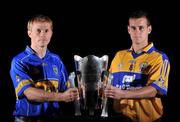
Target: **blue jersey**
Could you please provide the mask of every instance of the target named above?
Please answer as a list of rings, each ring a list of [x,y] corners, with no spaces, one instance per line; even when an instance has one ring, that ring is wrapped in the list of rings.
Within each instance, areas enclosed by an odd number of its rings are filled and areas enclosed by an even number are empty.
[[[58,102],[36,102],[28,101],[24,94],[23,93],[27,88],[32,87],[43,89],[48,92],[58,92],[63,91],[67,89],[66,85],[67,77],[67,73],[66,69],[59,56],[56,55],[47,50],[46,53],[45,57],[41,59],[36,54],[30,47],[27,47],[23,52],[13,58],[11,65],[10,74],[13,81],[14,86],[16,95],[16,108],[13,114],[16,116],[20,115],[23,116],[46,116],[46,117],[51,115],[59,109],[59,105]]]

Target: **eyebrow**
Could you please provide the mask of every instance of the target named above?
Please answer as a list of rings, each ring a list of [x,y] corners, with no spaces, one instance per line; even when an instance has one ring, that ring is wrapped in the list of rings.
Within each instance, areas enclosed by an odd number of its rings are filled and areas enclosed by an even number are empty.
[[[128,26],[131,27],[146,27],[143,25],[139,25],[141,26]]]

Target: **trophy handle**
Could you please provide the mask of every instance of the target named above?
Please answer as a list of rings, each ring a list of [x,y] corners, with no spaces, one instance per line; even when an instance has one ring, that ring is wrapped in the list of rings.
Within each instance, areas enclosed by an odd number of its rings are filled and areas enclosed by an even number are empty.
[[[80,97],[80,101],[79,99],[80,103],[80,109],[81,107],[85,109],[85,103],[84,98],[85,100],[85,95],[84,90],[85,92],[84,87],[84,83],[83,85],[81,78],[82,78],[81,69],[82,71],[83,58],[82,57],[78,55],[74,55],[74,59],[75,67],[77,82],[79,84],[77,84]]]
[[[108,98],[104,96],[103,95],[102,106],[103,107],[102,110],[101,117],[108,117]],[[113,79],[113,75],[110,73],[108,77],[108,79],[107,84],[104,85],[110,85]],[[105,80],[105,82],[106,82],[106,81]],[[104,88],[103,89],[104,91]]]
[[[80,106],[80,100],[75,100],[74,102],[75,112],[75,116],[80,116],[81,115]],[[74,81],[75,77],[75,73],[73,71],[72,73],[70,73],[69,77],[70,85],[71,88],[77,87],[75,85],[75,79]]]
[[[108,63],[109,58],[108,55],[105,55],[100,58],[102,71],[107,71]]]

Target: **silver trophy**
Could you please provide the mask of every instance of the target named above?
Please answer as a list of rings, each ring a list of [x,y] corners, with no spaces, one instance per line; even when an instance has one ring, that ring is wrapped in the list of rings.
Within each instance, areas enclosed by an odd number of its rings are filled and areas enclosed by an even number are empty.
[[[93,116],[96,109],[101,109],[102,111],[101,115],[102,117],[106,117],[108,116],[107,107],[107,99],[104,95],[104,89],[107,84],[111,82],[112,79],[111,78],[107,78],[107,69],[109,56],[105,55],[101,57],[100,58],[94,55],[89,55],[83,58],[77,55],[74,55],[75,66],[76,72],[77,82],[80,95],[80,98],[79,103],[76,103],[75,108],[75,115],[81,115],[80,110],[87,110],[90,116]]]

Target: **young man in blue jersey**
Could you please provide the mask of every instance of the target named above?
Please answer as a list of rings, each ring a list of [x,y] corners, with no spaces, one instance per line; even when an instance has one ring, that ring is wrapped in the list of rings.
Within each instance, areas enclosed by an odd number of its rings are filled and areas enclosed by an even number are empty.
[[[16,96],[16,106],[13,114],[16,122],[26,122],[32,121],[34,122],[43,120],[48,119],[52,120],[53,118],[58,116],[58,113],[61,108],[58,101],[70,102],[79,99],[79,96],[77,88],[67,88],[66,84],[68,79],[68,75],[65,67],[60,57],[57,55],[51,52],[47,48],[52,36],[53,32],[53,23],[51,19],[47,16],[41,15],[37,15],[33,17],[28,21],[27,29],[28,35],[31,40],[31,45],[26,47],[25,51],[22,52],[13,58],[11,65],[10,74],[14,85]]]
[[[130,49],[119,51],[116,54],[111,64],[109,71],[113,74],[113,78],[112,85],[108,86],[105,91],[105,95],[110,98],[113,98],[114,102],[113,103],[113,107],[116,112],[124,115],[131,119],[132,121],[145,122],[159,121],[163,114],[163,106],[161,100],[161,96],[167,94],[168,84],[168,80],[170,68],[170,63],[166,54],[157,50],[153,45],[153,43],[148,40],[148,35],[152,32],[152,27],[148,16],[146,12],[140,11],[135,11],[129,18],[128,28],[128,32],[132,41],[132,45]]]

